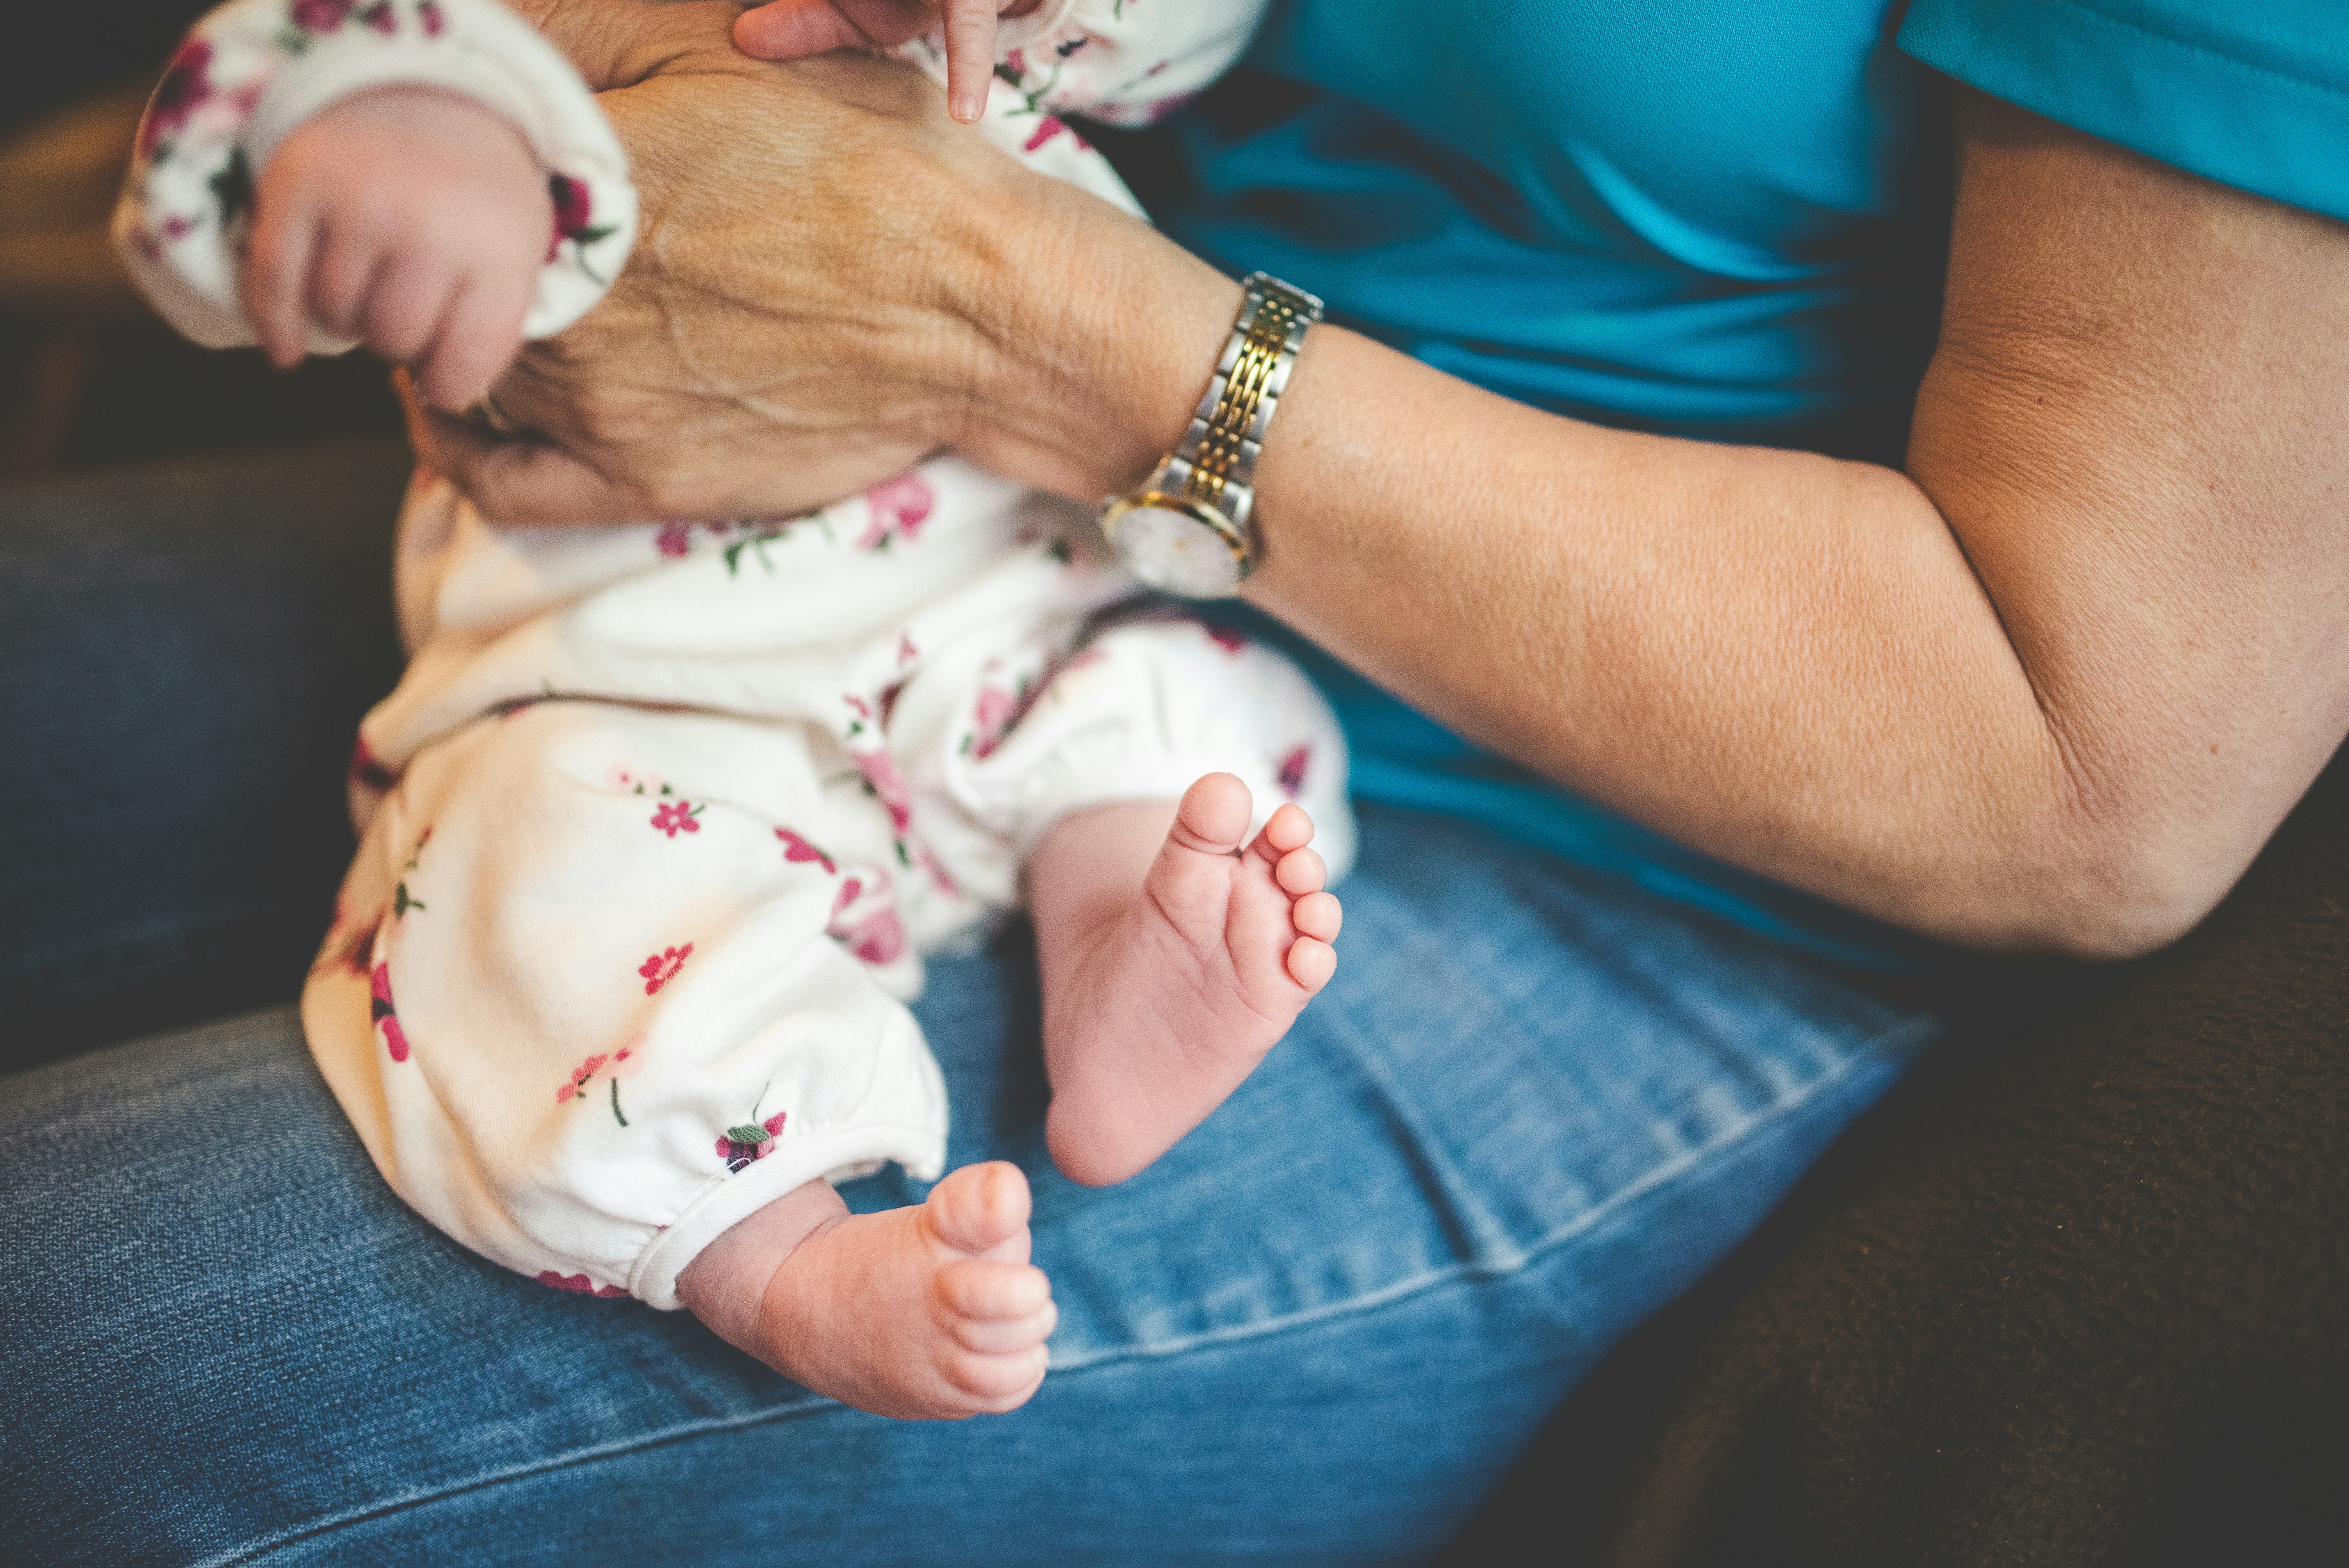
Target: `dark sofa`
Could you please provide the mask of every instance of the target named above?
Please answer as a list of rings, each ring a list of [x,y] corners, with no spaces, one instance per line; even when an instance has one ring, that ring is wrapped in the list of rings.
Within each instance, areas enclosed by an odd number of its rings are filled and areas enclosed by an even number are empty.
[[[1450,1561],[1586,1563],[1609,1568],[1897,1568],[1915,1564],[2240,1564],[2276,1568],[2349,1563],[2349,751],[2318,781],[2233,893],[2197,931],[2161,955],[2099,976],[2052,1022],[2029,1029],[1979,1024],[1951,1041],[1881,1113],[1868,1119],[1745,1252],[1616,1353],[1513,1473]]]

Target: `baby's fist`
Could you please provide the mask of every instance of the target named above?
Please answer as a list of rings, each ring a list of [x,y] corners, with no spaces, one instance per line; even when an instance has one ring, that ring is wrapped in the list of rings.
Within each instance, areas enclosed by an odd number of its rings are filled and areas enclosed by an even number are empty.
[[[547,177],[522,137],[506,120],[471,98],[433,88],[404,86],[375,89],[339,101],[308,119],[276,147],[258,178],[243,287],[244,309],[271,359],[284,367],[300,359],[308,325],[336,336],[356,337],[388,360],[408,366],[425,401],[451,409],[474,402],[514,357],[554,222]]]

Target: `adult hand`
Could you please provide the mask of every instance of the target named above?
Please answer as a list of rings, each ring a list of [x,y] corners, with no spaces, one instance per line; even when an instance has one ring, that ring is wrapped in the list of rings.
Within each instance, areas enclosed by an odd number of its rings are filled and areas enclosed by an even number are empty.
[[[773,66],[747,58],[733,45],[734,5],[566,0],[532,15],[584,70],[629,151],[643,202],[642,232],[626,273],[594,314],[555,340],[533,346],[495,389],[496,406],[533,436],[502,440],[411,400],[411,429],[420,453],[502,521],[554,522],[792,511],[852,492],[933,452],[951,449],[994,470],[1071,495],[1094,497],[1141,474],[1180,433],[1195,385],[1237,309],[1237,286],[1102,201],[1028,171],[947,117],[936,88],[907,67],[848,55]]]

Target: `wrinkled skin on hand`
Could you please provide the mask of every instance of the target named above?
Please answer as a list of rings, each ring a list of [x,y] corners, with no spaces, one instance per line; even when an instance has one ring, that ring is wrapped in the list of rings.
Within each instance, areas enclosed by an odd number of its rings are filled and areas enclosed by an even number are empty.
[[[1106,203],[1028,171],[948,117],[937,88],[908,67],[848,54],[774,65],[740,55],[730,36],[739,10],[730,4],[644,5],[636,0],[544,0],[521,8],[581,67],[629,152],[643,201],[642,232],[627,269],[606,299],[575,328],[529,349],[494,389],[500,411],[534,435],[503,441],[410,399],[410,428],[423,459],[453,477],[492,515],[520,523],[719,517],[792,511],[837,499],[943,449],[1063,493],[1094,496],[1146,470],[1182,410],[1139,415],[1051,343],[1082,341],[1089,328],[1073,297],[1100,298],[1127,258],[1176,275],[1226,321],[1236,289]],[[1070,409],[1087,410],[1099,430],[1071,430]]]

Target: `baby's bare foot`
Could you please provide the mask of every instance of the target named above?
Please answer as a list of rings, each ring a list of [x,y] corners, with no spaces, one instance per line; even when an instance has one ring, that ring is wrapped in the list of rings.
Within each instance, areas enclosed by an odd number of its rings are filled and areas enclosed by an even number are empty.
[[[1081,945],[1049,965],[1044,1042],[1053,1092],[1046,1131],[1055,1162],[1072,1179],[1095,1185],[1123,1181],[1150,1164],[1226,1099],[1279,1039],[1333,973],[1341,908],[1323,886],[1326,868],[1309,845],[1313,823],[1297,805],[1283,805],[1243,851],[1252,804],[1246,785],[1230,774],[1212,774],[1190,787],[1140,889],[1119,917],[1071,938]]]
[[[753,1352],[807,1387],[864,1410],[901,1419],[953,1418],[1012,1410],[1031,1398],[1046,1374],[1046,1340],[1058,1318],[1045,1274],[1029,1264],[1030,1188],[1018,1167],[999,1161],[960,1168],[935,1186],[923,1205],[864,1215],[841,1215],[817,1225],[774,1270],[761,1302]]]

